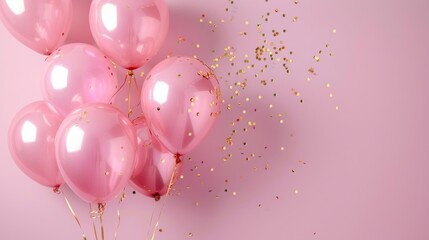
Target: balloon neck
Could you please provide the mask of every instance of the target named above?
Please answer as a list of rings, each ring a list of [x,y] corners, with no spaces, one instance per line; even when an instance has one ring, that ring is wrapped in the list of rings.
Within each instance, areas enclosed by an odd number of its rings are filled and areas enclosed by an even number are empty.
[[[62,193],[60,191],[60,185],[58,185],[54,187],[53,190],[54,193],[58,194]]]
[[[180,159],[181,155],[180,154],[176,154],[175,156],[176,160],[176,164],[179,164],[183,161]]]
[[[154,195],[153,193],[153,196],[156,202],[158,202],[159,201],[161,197],[159,193],[155,193]]]
[[[106,204],[104,203],[98,203],[98,213],[100,216],[103,215],[105,208]]]
[[[128,70],[127,75],[131,77],[135,75],[134,74],[133,70]]]

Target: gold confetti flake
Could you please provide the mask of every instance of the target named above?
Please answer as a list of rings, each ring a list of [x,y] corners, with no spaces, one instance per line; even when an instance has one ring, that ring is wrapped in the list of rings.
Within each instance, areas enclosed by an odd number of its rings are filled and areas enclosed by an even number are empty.
[[[232,137],[228,137],[227,136],[226,141],[228,145],[232,145],[233,144],[232,139]]]
[[[312,57],[318,62],[320,61],[320,57],[315,55],[315,56]]]
[[[210,76],[215,74],[212,72],[210,72],[198,71],[197,75],[198,74],[200,76],[204,77],[206,79],[210,79]]]

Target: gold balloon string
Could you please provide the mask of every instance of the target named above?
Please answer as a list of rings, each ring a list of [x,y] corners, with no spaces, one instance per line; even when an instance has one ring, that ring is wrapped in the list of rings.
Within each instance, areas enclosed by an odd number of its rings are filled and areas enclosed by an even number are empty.
[[[133,112],[131,105],[131,94],[132,80],[134,75],[133,71],[129,70],[127,74],[128,80],[128,100],[127,98],[128,104],[128,117],[129,119],[132,114]]]
[[[126,84],[128,77],[128,73],[125,77],[124,81],[123,82],[119,88],[117,90],[112,96],[109,101],[110,104],[112,104],[112,101],[113,99],[120,91],[125,85],[125,82]]]
[[[164,199],[163,200],[163,205],[162,203],[161,209],[159,213],[158,218],[153,231],[152,235],[151,240],[154,240],[156,231],[160,221],[161,216],[163,211],[168,197],[171,189],[176,172],[177,168],[177,163],[174,168],[174,170],[170,179],[170,181],[168,187],[167,192]]]
[[[120,225],[121,221],[120,212],[120,206],[123,201],[124,200],[126,195],[125,193],[125,189],[124,187],[123,193],[122,193],[118,202],[117,208],[117,212],[118,222],[116,227],[114,237],[115,235],[115,240],[117,239],[117,235]]]
[[[59,187],[55,187],[54,190],[55,193],[57,194],[61,194],[63,197],[70,211],[79,227],[82,233],[82,236],[83,240],[87,240],[87,239],[77,215],[71,205],[68,199],[65,194]]]
[[[98,233],[97,235],[96,225],[94,219],[98,217],[97,216],[98,212],[92,209],[92,205],[93,204],[89,203],[90,213],[90,217],[92,220],[93,229],[94,235],[96,240],[98,240]]]
[[[100,226],[101,236],[101,240],[104,240],[105,238],[103,222],[103,215],[105,207],[105,204],[104,203],[100,203],[99,202],[98,207]]]

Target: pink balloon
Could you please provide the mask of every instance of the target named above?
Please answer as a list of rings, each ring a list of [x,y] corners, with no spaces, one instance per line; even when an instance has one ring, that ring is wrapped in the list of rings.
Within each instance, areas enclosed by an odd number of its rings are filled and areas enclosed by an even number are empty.
[[[57,48],[63,44],[70,29],[72,17],[72,0],[36,0],[0,0],[0,18],[6,27],[13,36],[22,43],[35,51],[45,55],[49,55]]]
[[[151,134],[145,119],[143,118],[138,118],[132,122],[136,128],[137,138],[137,143],[136,166],[134,170],[133,175],[131,178],[131,185],[141,193],[147,196],[152,197],[158,200],[160,196],[166,195],[172,177],[174,172],[173,184],[176,182],[180,174],[182,167],[182,163],[178,158],[163,147],[156,139],[152,139]]]
[[[59,171],[55,157],[54,139],[57,130],[61,123],[62,119],[61,115],[47,102],[40,101],[29,104],[19,111],[13,120],[9,129],[8,140],[9,149],[12,156],[19,168],[29,177],[40,184],[49,187],[59,187],[63,181]]]
[[[102,52],[95,47],[87,44],[79,43],[64,45],[53,53],[47,58],[42,81],[42,91],[45,99],[51,102],[64,116],[79,106],[84,103],[99,102],[109,103],[117,90],[117,81],[116,72],[112,63]]]
[[[95,203],[104,203],[110,200],[120,193],[126,185],[132,174],[135,162],[136,142],[136,137],[134,128],[131,122],[117,109],[111,105],[100,103],[94,103],[90,104],[85,104],[68,115],[60,126],[55,139],[55,147],[58,165],[64,180],[79,197],[88,202]]]
[[[143,84],[141,99],[143,111],[148,120],[151,131],[170,152],[181,155],[188,153],[190,151],[204,139],[211,129],[220,113],[221,98],[219,84],[212,70],[199,60],[189,57],[171,57],[159,63],[151,70]]]
[[[94,0],[91,5],[89,19],[91,31],[96,42],[102,51],[119,65],[127,69],[132,70],[140,67],[152,58],[158,52],[164,41],[167,35],[169,24],[169,16],[168,9],[164,0]]]

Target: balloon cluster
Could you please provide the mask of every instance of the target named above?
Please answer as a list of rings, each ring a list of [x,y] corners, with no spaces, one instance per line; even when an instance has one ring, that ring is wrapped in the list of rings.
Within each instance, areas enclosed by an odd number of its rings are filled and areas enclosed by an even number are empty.
[[[141,104],[144,115],[132,120],[112,105],[116,94],[119,90],[114,63],[128,70],[131,76],[132,71],[142,66],[154,56],[162,46],[168,32],[169,18],[168,9],[164,0],[92,0],[89,21],[92,34],[99,48],[81,43],[63,45],[69,31],[72,19],[72,0],[0,0],[0,19],[16,39],[37,52],[47,55],[41,83],[44,100],[32,103],[20,110],[13,120],[9,130],[9,148],[13,158],[22,171],[35,181],[46,186],[56,188],[65,183],[83,200],[93,203],[105,203],[118,195],[129,182],[141,193],[156,198],[166,193],[178,175],[182,165],[181,156],[195,148],[209,132],[220,113],[221,98],[219,84],[212,70],[200,60],[190,57],[170,57],[156,65],[146,77],[141,92]]]

